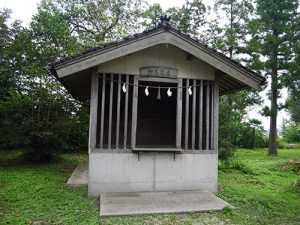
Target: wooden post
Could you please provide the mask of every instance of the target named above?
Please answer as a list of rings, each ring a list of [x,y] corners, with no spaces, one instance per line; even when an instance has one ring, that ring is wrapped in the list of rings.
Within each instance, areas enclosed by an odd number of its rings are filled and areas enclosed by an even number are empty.
[[[112,131],[112,115],[113,99],[113,81],[114,77],[112,73],[111,75],[110,88],[110,94],[109,111],[109,118],[108,135],[108,149],[111,149],[111,139],[112,133],[111,135]]]
[[[132,121],[131,138],[131,147],[132,149],[135,148],[136,144],[136,137],[137,123],[137,119],[138,101],[138,77],[136,76],[134,76],[133,97],[132,104]]]
[[[192,96],[193,94],[192,103],[192,150],[195,150],[195,136],[196,120],[196,80],[193,80],[193,92]]]
[[[213,114],[214,118],[214,123],[213,127],[214,133],[213,138],[214,136],[213,146],[213,150],[218,150],[218,138],[219,120],[219,82],[217,79],[214,84],[214,110]]]
[[[200,79],[199,95],[199,122],[198,120],[199,124],[199,150],[202,150],[202,144],[203,136],[202,138],[203,132],[203,81],[201,80]]]
[[[186,79],[186,97],[185,101],[186,99],[185,108],[185,148],[187,151],[188,147],[188,143],[189,131],[189,95],[188,91],[189,85],[189,79]]]
[[[106,76],[107,75],[103,74],[102,83],[102,93],[101,110],[100,133],[100,149],[103,149],[103,141],[104,125],[105,108],[105,90]]]
[[[116,127],[116,149],[119,149],[119,141],[120,125],[120,112],[121,96],[121,76],[119,73],[118,78],[118,80],[119,84],[118,82],[117,97],[117,119],[116,124],[117,122]]]
[[[91,75],[91,88],[90,107],[90,112],[89,131],[89,153],[92,149],[96,148],[96,143],[97,123],[97,117],[98,99],[99,81],[98,76],[98,72],[93,72]]]
[[[126,85],[127,90],[125,94],[125,105],[124,122],[124,149],[128,148],[127,147],[127,135],[128,113],[128,94],[130,90],[130,86],[128,85],[127,85],[129,82],[129,75],[126,75]]]
[[[206,117],[205,115],[206,119],[206,136],[205,149],[208,150],[209,148],[209,126],[210,128],[209,121],[210,123],[209,116],[209,112],[210,108],[209,107],[210,91],[210,87],[206,82]]]
[[[211,98],[210,107],[211,105],[210,113],[211,117],[210,115],[210,149],[213,149],[214,137],[214,115],[213,117],[214,113],[214,85],[212,84],[210,84],[211,90]]]
[[[182,88],[183,82],[182,84],[182,79],[179,79],[178,82],[178,86],[176,87],[180,87],[177,90],[177,106],[176,123],[176,148],[179,149],[181,148],[181,144],[182,128]]]

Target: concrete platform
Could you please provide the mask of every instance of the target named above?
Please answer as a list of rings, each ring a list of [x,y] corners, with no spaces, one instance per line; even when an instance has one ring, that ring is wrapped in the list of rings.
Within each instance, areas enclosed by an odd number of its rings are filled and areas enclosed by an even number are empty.
[[[83,165],[78,165],[73,172],[67,183],[67,186],[72,187],[78,188],[83,187],[87,187],[88,185],[88,165],[86,164],[81,164]]]
[[[198,212],[219,211],[229,204],[208,191],[179,191],[175,192],[142,192],[120,193],[102,193],[100,196],[100,216],[112,216],[135,215],[152,214],[175,213]]]

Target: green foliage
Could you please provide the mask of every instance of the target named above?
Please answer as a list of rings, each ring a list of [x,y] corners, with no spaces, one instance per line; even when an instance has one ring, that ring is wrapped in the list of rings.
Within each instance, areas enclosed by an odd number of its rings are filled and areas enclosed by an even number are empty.
[[[291,115],[291,120],[296,123],[299,124],[300,124],[300,89],[300,85],[299,83],[299,87],[297,87],[291,91],[290,91],[288,100],[287,101],[287,108],[289,112]],[[299,82],[300,78],[300,77],[296,79],[298,79]],[[300,72],[299,75],[300,76]]]
[[[283,139],[287,142],[291,143],[300,142],[300,125],[297,124],[293,122],[289,122],[285,127],[283,131]]]
[[[48,63],[61,57],[75,54],[80,48],[76,38],[70,35],[69,28],[60,15],[41,11],[34,16],[29,28],[24,28],[15,23],[13,27],[8,27],[10,31],[9,41],[4,50],[6,59],[1,65],[0,74],[4,81],[2,94],[0,100],[0,149],[23,148],[27,148],[32,160],[39,160],[51,158],[52,152],[57,152],[62,150],[80,148],[87,143],[87,113],[80,115],[80,113],[87,110],[69,97],[70,96],[52,76],[48,76],[48,72],[44,69]],[[7,83],[13,84],[6,87]]]
[[[171,24],[178,29],[195,37],[199,37],[200,35],[198,30],[206,24],[207,24],[206,19],[205,21],[205,16],[207,12],[207,8],[204,3],[200,0],[196,0],[190,1],[186,0],[185,4],[181,5],[183,6],[179,8],[174,7],[167,10],[167,14],[171,15],[172,21],[171,19]]]
[[[256,119],[253,119],[246,122],[242,122],[242,124],[241,128],[239,132],[239,136],[238,136],[236,141],[236,145],[241,148],[253,148],[251,149],[266,147],[268,146],[268,141],[266,133],[262,126],[260,121]]]
[[[244,163],[237,160],[236,160],[232,162],[230,166],[230,168],[237,170],[245,174],[255,174],[251,168],[249,167]]]
[[[254,6],[252,0],[216,0],[214,6],[215,13],[219,15],[218,16],[223,18],[222,25],[219,20],[212,22],[217,24],[218,28],[217,30],[218,32],[216,37],[212,41],[213,46],[229,56],[231,58],[239,59],[243,61],[245,60],[244,57],[240,57],[239,53],[243,53],[247,52],[246,47],[246,43],[247,35],[249,35],[249,28],[246,26],[254,12]]]
[[[100,0],[86,0],[88,1],[76,0],[63,1],[59,0],[43,0],[40,5],[40,12],[45,12],[60,16],[67,25],[72,36],[77,37],[85,47],[97,46],[106,42],[116,40],[129,34],[135,33],[140,27],[138,19],[139,19],[146,5],[143,0],[128,0],[124,1],[114,0],[110,1]]]
[[[150,28],[156,26],[160,19],[160,15],[161,17],[164,13],[160,5],[161,4],[156,3],[152,5],[149,5],[147,9],[145,11],[141,13],[141,15],[144,21],[142,22],[142,26],[146,28]]]
[[[223,161],[227,166],[233,158],[234,157],[235,147],[231,144],[233,143],[227,142],[224,140],[223,142],[222,140],[220,147],[219,145],[218,156],[219,160]]]
[[[287,144],[284,140],[283,138],[277,137],[276,141],[276,145],[278,149],[282,149],[287,148]]]
[[[256,147],[265,147],[265,143],[264,138],[265,135],[263,130],[259,125],[259,121],[254,121],[258,124],[244,122],[244,119],[247,113],[246,107],[260,102],[260,98],[256,92],[245,91],[241,91],[241,92],[220,97],[220,103],[219,140],[219,147],[220,151],[219,158],[223,160],[227,160],[233,157],[234,153],[234,148],[238,147],[247,148],[252,147],[253,141],[253,129],[255,126],[256,130],[255,136],[254,138]]]

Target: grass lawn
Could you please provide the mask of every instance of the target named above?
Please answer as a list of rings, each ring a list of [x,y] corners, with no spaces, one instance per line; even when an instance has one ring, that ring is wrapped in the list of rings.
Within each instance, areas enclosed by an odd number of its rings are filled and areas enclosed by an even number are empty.
[[[121,217],[113,217],[100,220],[98,201],[87,199],[87,189],[70,189],[66,188],[66,182],[75,166],[79,163],[87,162],[87,155],[78,153],[64,154],[58,162],[46,164],[33,164],[22,162],[20,158],[21,152],[0,153],[0,224],[103,224],[300,224],[300,190],[293,187],[295,180],[300,178],[298,173],[293,166],[287,164],[288,160],[300,160],[300,149],[292,150],[279,150],[278,157],[269,157],[265,150],[241,150],[237,151],[235,160],[230,167],[226,167],[222,164],[219,165],[219,196],[237,208],[233,209],[226,209],[219,213],[198,213]]]

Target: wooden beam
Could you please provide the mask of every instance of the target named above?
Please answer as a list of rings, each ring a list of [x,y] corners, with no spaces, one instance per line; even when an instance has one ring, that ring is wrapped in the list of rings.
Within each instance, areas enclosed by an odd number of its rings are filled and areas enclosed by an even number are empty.
[[[134,76],[133,97],[132,104],[132,121],[131,138],[131,147],[132,149],[135,148],[136,144],[136,136],[137,124],[137,120],[138,102],[138,77],[136,76]]]
[[[112,74],[111,73],[110,89],[110,93],[109,110],[109,117],[108,134],[108,149],[111,149],[112,130],[112,116],[113,100],[113,88],[114,82],[113,84],[114,75]]]
[[[119,149],[119,141],[120,125],[120,112],[121,96],[121,76],[119,73],[118,78],[118,80],[119,84],[118,82],[117,97],[117,113],[116,130],[116,149]]]
[[[174,78],[166,78],[150,77],[146,77],[140,76],[139,79],[139,81],[143,81],[158,82],[174,83],[178,83],[178,79]]]
[[[189,79],[186,79],[186,88],[185,92],[186,94],[185,98],[186,96],[185,102],[186,100],[185,107],[185,147],[186,151],[188,148],[189,132],[189,95],[188,91],[189,85]]]
[[[100,149],[103,149],[103,142],[104,130],[104,126],[105,110],[105,96],[106,80],[106,74],[103,74],[102,83],[102,93],[101,110],[100,133]]]
[[[199,129],[199,150],[202,150],[203,130],[203,81],[201,80],[200,79],[199,95],[199,121],[198,119],[199,125],[198,123]]]
[[[99,83],[98,72],[93,72],[91,75],[91,89],[90,108],[90,112],[89,131],[89,153],[92,149],[96,148],[96,143],[97,123],[97,117],[98,99]]]
[[[127,147],[127,134],[128,118],[128,94],[130,90],[130,86],[128,85],[126,85],[127,90],[125,94],[125,107],[124,112],[125,110],[124,115],[124,149],[128,148]],[[130,83],[129,82],[129,75],[126,75],[126,84]]]
[[[196,120],[196,80],[193,80],[193,91],[192,96],[193,94],[192,103],[192,150],[195,150],[195,136]]]
[[[213,101],[214,105],[214,109],[213,113],[214,121],[213,119],[214,123],[213,128],[214,132],[213,139],[213,150],[218,150],[218,142],[219,118],[219,82],[217,81],[215,81],[214,86],[214,99]]]
[[[205,115],[206,119],[206,134],[205,149],[208,150],[209,148],[209,125],[210,127],[209,122],[210,122],[209,119],[209,103],[210,87],[206,82],[206,117]]]
[[[177,87],[180,87],[177,90],[177,106],[176,123],[176,147],[177,149],[181,149],[182,130],[182,90],[183,92],[182,85],[183,87],[182,79],[180,79],[179,78]]]

